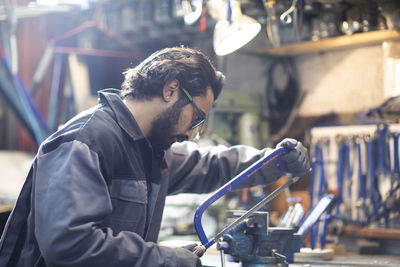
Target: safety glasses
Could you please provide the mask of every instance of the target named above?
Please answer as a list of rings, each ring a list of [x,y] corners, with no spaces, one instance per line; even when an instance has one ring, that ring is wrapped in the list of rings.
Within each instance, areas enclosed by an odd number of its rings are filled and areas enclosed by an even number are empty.
[[[191,104],[194,106],[197,111],[199,115],[198,117],[193,123],[190,128],[193,129],[197,128],[199,126],[205,122],[206,118],[206,114],[197,106],[193,100],[192,96],[191,96],[187,90],[181,87],[181,89],[184,93]]]

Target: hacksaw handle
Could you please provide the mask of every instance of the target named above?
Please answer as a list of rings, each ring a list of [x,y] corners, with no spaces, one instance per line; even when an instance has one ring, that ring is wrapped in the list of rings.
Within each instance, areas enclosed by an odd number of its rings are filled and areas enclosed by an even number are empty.
[[[238,185],[245,180],[254,174],[255,172],[284,154],[288,153],[290,151],[285,147],[281,147],[274,150],[269,154],[263,157],[254,163],[249,167],[236,176],[220,188],[201,204],[197,209],[195,213],[194,220],[194,225],[197,233],[201,242],[206,249],[211,246],[214,242],[209,242],[205,234],[201,223],[201,219],[204,212],[208,207],[224,195],[229,192]]]
[[[202,245],[198,246],[197,246],[193,249],[193,253],[199,257],[202,257],[204,254],[206,250],[206,248]]]

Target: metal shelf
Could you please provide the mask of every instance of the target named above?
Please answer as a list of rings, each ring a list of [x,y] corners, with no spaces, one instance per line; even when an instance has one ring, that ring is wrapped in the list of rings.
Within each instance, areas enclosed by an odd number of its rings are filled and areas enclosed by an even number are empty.
[[[382,30],[378,31],[374,31],[362,33],[358,33],[351,35],[347,35],[329,38],[322,39],[317,41],[309,41],[289,44],[280,46],[276,48],[266,47],[261,48],[254,51],[255,54],[265,55],[280,56],[289,56],[327,51],[335,50],[345,48],[366,46],[370,45],[374,45],[390,40],[400,40],[400,32],[397,30],[389,31],[391,30]]]

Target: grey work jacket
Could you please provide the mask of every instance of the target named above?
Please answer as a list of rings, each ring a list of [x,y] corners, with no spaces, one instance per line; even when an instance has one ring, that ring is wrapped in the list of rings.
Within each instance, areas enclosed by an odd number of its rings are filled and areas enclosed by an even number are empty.
[[[165,153],[154,153],[148,141],[143,135],[134,118],[122,101],[115,90],[100,91],[99,105],[78,115],[70,121],[59,131],[55,133],[41,144],[25,183],[0,240],[0,266],[138,266],[198,266],[199,258],[184,248],[172,248],[156,245],[166,196],[170,194],[187,193],[208,193],[220,187],[237,174],[265,154],[266,150],[258,150],[244,146],[198,148],[194,142],[176,143]],[[283,173],[273,164],[256,173],[246,185],[266,184],[275,181]]]

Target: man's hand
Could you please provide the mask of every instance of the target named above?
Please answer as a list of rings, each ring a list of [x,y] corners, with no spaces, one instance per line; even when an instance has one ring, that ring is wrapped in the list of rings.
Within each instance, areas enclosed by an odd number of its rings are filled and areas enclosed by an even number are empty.
[[[201,248],[198,244],[194,243],[195,244],[191,244],[183,246],[182,248],[184,248],[192,252],[199,257],[202,257],[205,251],[205,250]]]
[[[177,260],[176,258],[177,265],[175,266],[202,267],[202,264],[200,259],[198,255],[194,253],[195,248],[199,245],[195,244],[189,244],[191,245],[187,245],[177,248],[176,247],[177,253],[176,252]]]
[[[290,138],[286,138],[277,144],[276,148],[284,147],[288,149],[290,153],[284,154],[281,158],[285,166],[278,166],[285,172],[289,172],[296,176],[300,177],[306,174],[311,170],[309,158],[307,150],[299,141]]]

